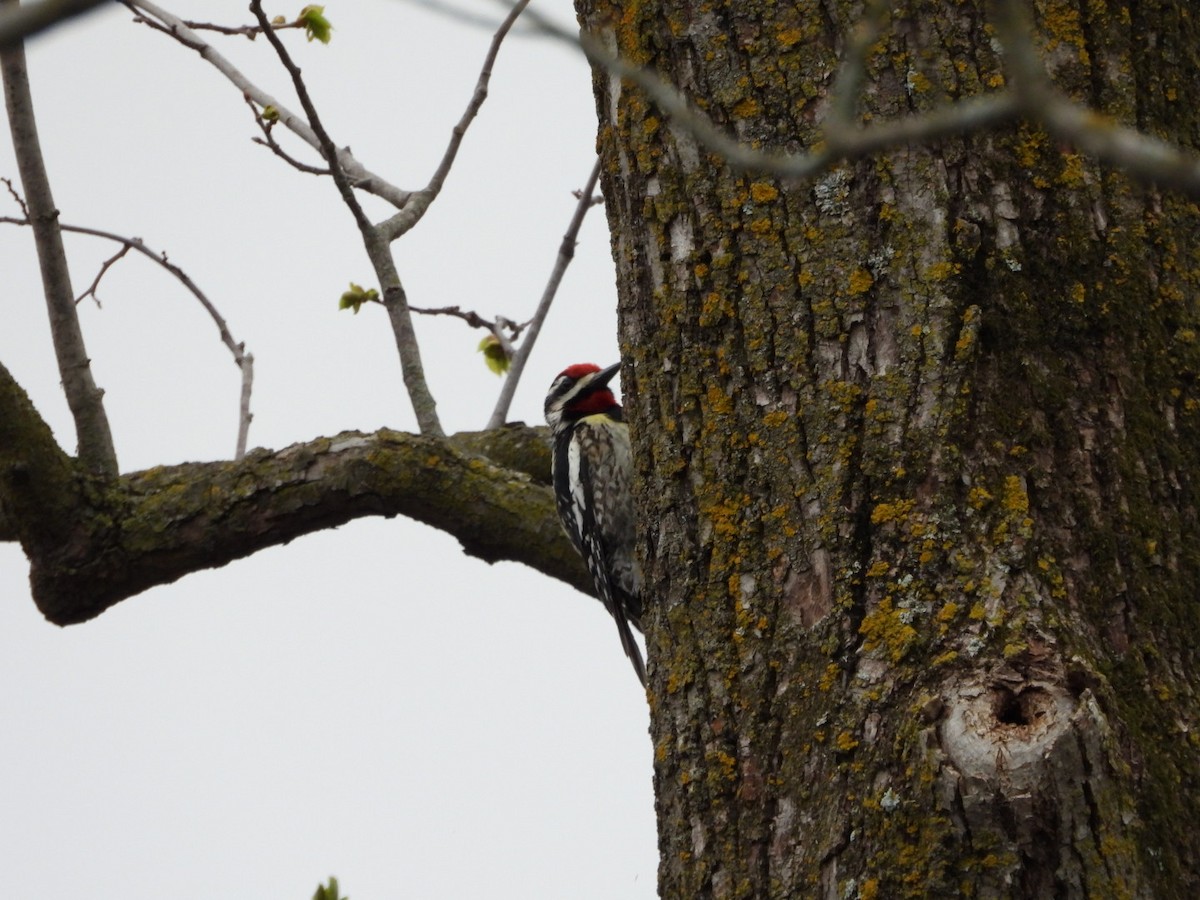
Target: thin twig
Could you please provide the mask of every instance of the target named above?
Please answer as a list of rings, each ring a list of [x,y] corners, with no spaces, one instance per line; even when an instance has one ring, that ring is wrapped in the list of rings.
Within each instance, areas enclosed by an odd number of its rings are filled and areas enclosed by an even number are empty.
[[[251,138],[254,143],[267,147],[278,156],[294,168],[304,173],[323,176],[332,174],[331,169],[312,166],[299,161],[286,152],[273,137],[273,122],[265,120],[253,100],[246,96],[244,100],[253,112],[255,121],[263,134],[264,138]]]
[[[373,231],[373,226],[355,196],[353,186],[340,164],[338,149],[325,129],[310,96],[300,70],[276,33],[262,8],[261,0],[251,0],[250,10],[256,17],[265,36],[291,78],[295,91],[307,118],[309,125],[317,139],[318,148],[330,168],[330,173],[346,205],[350,210],[363,235]]]
[[[423,216],[433,201],[440,194],[446,178],[453,165],[465,134],[478,113],[488,94],[488,88],[494,64],[501,45],[518,18],[531,0],[518,0],[495,32],[486,55],[471,99],[452,132],[451,138],[439,164],[426,187],[414,194],[412,201],[398,213],[379,225],[380,232],[388,241],[393,241],[411,229]]]
[[[592,206],[598,205],[604,202],[604,198],[602,194],[593,194],[589,201],[589,205]],[[587,195],[580,189],[576,189],[571,192],[572,196],[577,200],[581,200]]]
[[[929,112],[861,127],[847,127],[843,122],[857,102],[860,75],[853,66],[841,73],[836,107],[827,123],[823,142],[804,153],[777,153],[757,151],[722,132],[707,117],[690,106],[678,90],[644,67],[636,66],[608,50],[595,36],[585,33],[576,36],[530,9],[525,18],[545,35],[581,48],[589,60],[612,74],[633,81],[681,129],[735,168],[799,181],[821,173],[840,161],[856,159],[893,147],[935,141],[952,136],[1006,125],[1022,117],[1045,128],[1050,134],[1104,163],[1116,166],[1142,182],[1176,190],[1200,199],[1200,156],[1113,121],[1072,101],[1052,86],[1029,38],[1031,32],[1021,0],[998,0],[993,18],[1015,87],[942,105]],[[859,44],[852,44],[853,52],[865,52]]]
[[[474,311],[462,310],[459,305],[436,308],[423,308],[410,306],[411,311],[418,314],[434,316],[449,316],[459,318],[466,322],[470,327],[486,329],[492,331],[498,327],[519,335],[520,330],[525,326],[520,326],[506,318],[500,316],[496,322],[490,322]]]
[[[126,243],[115,254],[104,261],[89,287],[74,300],[76,306],[89,296],[91,296],[97,308],[101,309],[102,305],[97,293],[100,282],[111,267],[129,252],[130,246]]]
[[[90,471],[107,476],[115,476],[119,470],[109,422],[103,403],[103,394],[94,381],[75,303],[58,217],[39,141],[23,45],[18,42],[0,51],[5,98],[15,154],[28,208],[28,220],[33,231],[59,372],[76,429],[80,462]]]
[[[24,199],[16,189],[11,179],[6,177],[0,177],[0,182],[4,183],[10,196],[19,207],[25,219],[29,219],[29,211]]]
[[[231,36],[243,36],[252,41],[265,30],[258,25],[232,26],[224,26],[213,23],[189,21],[183,22],[187,27],[195,31],[205,30]],[[296,29],[304,28],[304,23],[297,21],[283,22],[271,25],[273,30]]]
[[[531,322],[519,324],[504,316],[497,316],[490,322],[474,311],[464,311],[458,305],[439,308],[429,308],[409,307],[413,313],[434,316],[449,316],[461,319],[471,327],[487,330],[501,346],[505,359],[511,361],[515,354],[514,342]]]
[[[594,205],[593,196],[600,173],[601,161],[597,158],[586,184],[581,192],[569,225],[561,243],[552,271],[534,316],[528,324],[528,330],[512,357],[509,369],[495,407],[487,425],[487,429],[498,428],[504,425],[520,378],[566,270],[573,258],[580,228],[588,210]]]
[[[424,9],[451,21],[468,26],[494,32],[500,23],[499,19],[467,11],[438,0],[408,0],[409,5]]]

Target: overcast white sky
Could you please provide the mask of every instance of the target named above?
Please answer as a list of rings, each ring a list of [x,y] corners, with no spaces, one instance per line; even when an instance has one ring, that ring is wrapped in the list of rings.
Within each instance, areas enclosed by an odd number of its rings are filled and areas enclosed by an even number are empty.
[[[62,629],[44,622],[31,601],[20,547],[0,543],[0,867],[8,895],[31,899],[265,898],[304,900],[332,873],[352,898],[648,898],[655,895],[657,860],[646,705],[609,619],[593,600],[518,565],[487,566],[464,557],[450,537],[399,519],[363,520],[148,592],[83,625]],[[275,448],[348,429],[413,428],[390,332],[379,309],[339,313],[336,300],[349,282],[373,283],[356,231],[331,182],[297,173],[249,140],[256,133],[240,94],[201,58],[112,8],[38,38],[28,48],[43,145],[62,221],[136,235],[169,254],[209,294],[257,360],[251,445]],[[502,48],[488,99],[435,209],[396,246],[400,272],[414,305],[455,305],[519,319],[532,313],[593,157],[595,125],[588,67],[568,50],[525,36]],[[424,185],[470,95],[490,35],[396,0],[329,1],[335,39],[327,48],[288,34],[328,128],[366,164],[406,189]],[[116,265],[80,312],[97,382],[103,387],[123,470],[232,455],[239,374],[200,307],[160,269],[132,255]],[[511,416],[536,423],[547,384],[568,362],[616,360],[615,291],[602,208],[594,209]],[[76,441],[58,383],[29,232],[0,225],[0,356],[71,451]],[[447,430],[482,428],[500,385],[474,351],[481,335],[450,319],[418,322],[427,369]],[[261,86],[296,107],[289,83],[264,40],[214,39]],[[114,247],[80,237],[67,239],[76,291],[83,291]],[[168,2],[177,15],[233,24],[248,22],[245,0]],[[0,142],[0,175],[17,177],[6,131]],[[267,12],[294,16],[302,1]],[[570,17],[566,1],[541,7]],[[0,196],[0,216],[16,211]]]

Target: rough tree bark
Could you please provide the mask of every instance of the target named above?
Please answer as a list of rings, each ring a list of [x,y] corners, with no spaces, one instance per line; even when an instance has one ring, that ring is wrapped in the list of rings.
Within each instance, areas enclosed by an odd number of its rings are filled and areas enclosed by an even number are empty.
[[[1193,203],[1141,187],[1024,127],[915,147],[839,167],[812,183],[790,185],[731,171],[630,87],[596,74],[603,180],[618,272],[625,397],[635,436],[651,611],[647,618],[663,897],[1194,897],[1200,889],[1200,797],[1197,525],[1200,211]],[[762,148],[800,150],[816,141],[841,52],[862,5],[841,0],[664,0],[644,3],[577,0],[582,23],[627,58],[660,71],[721,125]],[[1200,29],[1188,1],[1105,4],[1036,3],[1039,42],[1057,84],[1098,110],[1191,147],[1200,142]],[[898,2],[870,61],[862,110],[868,118],[898,116],[1003,84],[982,2]]]

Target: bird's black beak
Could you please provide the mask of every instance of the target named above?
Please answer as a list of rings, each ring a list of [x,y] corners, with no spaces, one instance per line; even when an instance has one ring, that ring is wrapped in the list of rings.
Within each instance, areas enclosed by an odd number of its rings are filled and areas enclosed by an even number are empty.
[[[597,373],[592,382],[593,386],[607,385],[614,376],[620,371],[621,363],[617,362]]]

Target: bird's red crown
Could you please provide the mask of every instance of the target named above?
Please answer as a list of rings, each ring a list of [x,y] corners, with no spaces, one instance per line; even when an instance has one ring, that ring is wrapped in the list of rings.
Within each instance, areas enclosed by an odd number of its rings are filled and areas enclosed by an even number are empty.
[[[560,376],[567,376],[573,379],[579,379],[585,375],[600,371],[600,367],[592,363],[580,363],[569,366],[560,373]]]
[[[618,405],[615,396],[610,388],[605,384],[593,387],[569,404],[570,411],[577,415],[588,415],[605,412]],[[592,363],[578,363],[568,367],[559,375],[577,380],[589,375],[602,371],[600,367]]]

